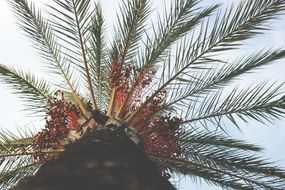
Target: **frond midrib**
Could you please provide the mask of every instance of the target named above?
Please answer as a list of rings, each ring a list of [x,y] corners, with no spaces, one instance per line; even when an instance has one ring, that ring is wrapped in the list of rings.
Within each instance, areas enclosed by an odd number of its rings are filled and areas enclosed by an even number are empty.
[[[232,35],[236,34],[234,33],[240,30],[249,23],[257,17],[261,15],[267,10],[265,9],[262,11],[258,13],[260,14],[255,15],[247,20],[245,22],[235,29],[227,34],[215,43],[211,45],[203,52],[192,60],[176,73],[167,81],[152,94],[139,108],[139,109],[135,111],[132,115],[127,118],[126,122],[129,124],[140,111],[162,90],[165,88],[182,73],[193,64],[201,58],[206,54],[211,51],[214,47],[218,46],[229,37]],[[276,5],[273,3],[274,4],[269,7],[266,9],[270,9],[271,6]],[[278,3],[277,1],[276,4]]]

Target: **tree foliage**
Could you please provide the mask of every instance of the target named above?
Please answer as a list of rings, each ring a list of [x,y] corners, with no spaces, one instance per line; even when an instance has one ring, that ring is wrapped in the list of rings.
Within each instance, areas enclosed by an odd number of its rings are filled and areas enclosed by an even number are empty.
[[[248,55],[242,55],[234,61],[222,59],[217,55],[237,49],[246,41],[264,33],[268,28],[267,23],[285,11],[285,0],[244,0],[223,10],[219,4],[203,6],[201,0],[175,0],[167,2],[163,14],[159,14],[154,21],[150,22],[150,16],[153,11],[149,0],[125,0],[120,6],[113,36],[108,36],[104,17],[100,3],[89,0],[54,0],[43,10],[38,9],[31,0],[7,0],[19,21],[19,26],[33,43],[48,71],[60,81],[64,81],[54,96],[50,89],[58,88],[43,79],[38,79],[30,73],[0,64],[0,81],[8,85],[24,100],[28,110],[47,113],[45,129],[37,134],[32,134],[25,132],[18,136],[6,131],[1,131],[0,166],[3,170],[0,174],[1,187],[6,188],[16,183],[21,177],[34,173],[41,162],[51,158],[64,150],[64,145],[69,143],[68,135],[73,129],[80,130],[85,127],[96,129],[106,127],[89,116],[99,110],[109,118],[114,118],[120,121],[129,129],[138,133],[143,144],[146,155],[165,172],[189,176],[195,180],[201,178],[212,184],[228,189],[285,189],[285,172],[259,155],[261,148],[233,138],[224,133],[232,126],[242,129],[242,123],[251,120],[270,123],[279,118],[283,118],[285,113],[284,85],[276,82],[264,82],[245,87],[241,85],[231,88],[232,81],[237,81],[245,75],[285,57],[285,50],[272,48],[260,50]]]

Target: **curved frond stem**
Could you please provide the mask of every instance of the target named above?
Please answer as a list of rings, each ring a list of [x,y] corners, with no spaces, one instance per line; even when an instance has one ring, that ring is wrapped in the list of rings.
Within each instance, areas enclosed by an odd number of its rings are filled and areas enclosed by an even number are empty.
[[[63,74],[64,77],[69,87],[70,88],[75,100],[75,102],[79,107],[83,114],[87,114],[88,112],[82,101],[80,97],[73,86],[71,82],[68,78],[66,74]],[[60,69],[63,73],[64,71],[62,67],[61,66],[60,68],[62,69]]]
[[[82,33],[79,20],[77,11],[76,9],[75,0],[72,0],[72,4],[74,11],[75,21],[77,28],[80,44],[82,56],[83,57],[83,61],[86,79],[87,81],[88,87],[90,94],[90,96],[93,108],[95,110],[97,106],[94,94],[93,87],[91,80],[91,78],[89,70],[87,57],[86,53],[86,49],[84,41],[84,37]]]
[[[113,89],[112,87],[111,94],[111,95],[108,107],[107,115],[110,116],[111,116],[113,112],[114,102],[115,104],[116,91],[116,87],[114,87]]]

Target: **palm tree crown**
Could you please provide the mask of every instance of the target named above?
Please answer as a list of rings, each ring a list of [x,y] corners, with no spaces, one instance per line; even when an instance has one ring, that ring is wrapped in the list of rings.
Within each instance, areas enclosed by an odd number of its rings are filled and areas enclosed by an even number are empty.
[[[6,131],[1,132],[0,162],[2,170],[0,177],[2,188],[13,186],[23,176],[33,174],[42,163],[55,158],[68,144],[77,140],[89,129],[100,130],[111,124],[124,127],[126,132],[135,143],[142,144],[146,155],[160,168],[163,174],[181,174],[195,178],[201,178],[212,184],[231,189],[285,189],[285,175],[284,171],[259,157],[260,147],[232,138],[225,133],[225,123],[239,128],[243,121],[256,120],[260,122],[273,121],[285,115],[285,94],[283,84],[265,82],[242,89],[238,86],[234,88],[228,88],[229,83],[243,74],[283,58],[285,51],[281,49],[269,49],[261,50],[249,55],[242,55],[234,61],[225,60],[218,55],[239,48],[242,42],[261,34],[268,29],[265,25],[285,9],[285,0],[246,0],[223,10],[219,4],[201,6],[201,0],[171,0],[162,15],[158,15],[155,21],[150,22],[149,17],[153,11],[149,0],[125,0],[120,7],[113,37],[107,36],[106,27],[100,4],[91,0],[54,0],[47,5],[44,13],[28,0],[8,0],[19,21],[19,26],[33,42],[50,74],[54,75],[57,81],[53,83],[40,79],[28,72],[0,64],[0,78],[2,82],[11,86],[24,101],[30,111],[46,113],[45,119],[46,123],[42,130],[36,134],[26,133],[19,136]]]

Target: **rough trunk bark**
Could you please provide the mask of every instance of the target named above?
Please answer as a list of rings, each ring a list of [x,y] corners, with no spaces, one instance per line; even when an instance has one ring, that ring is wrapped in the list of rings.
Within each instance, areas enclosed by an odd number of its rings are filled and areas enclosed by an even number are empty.
[[[84,137],[77,142],[69,145],[63,153],[56,159],[45,163],[38,171],[35,176],[23,178],[13,190],[77,190],[81,189],[86,190],[90,189],[95,190],[171,190],[175,189],[169,181],[162,177],[158,169],[147,157],[142,150],[125,135],[121,131],[102,130],[87,133]]]

